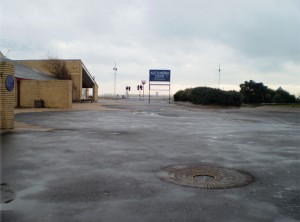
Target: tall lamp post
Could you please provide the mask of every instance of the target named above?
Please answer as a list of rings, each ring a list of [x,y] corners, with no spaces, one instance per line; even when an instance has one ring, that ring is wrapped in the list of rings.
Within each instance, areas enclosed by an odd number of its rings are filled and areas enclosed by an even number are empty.
[[[143,86],[143,101],[144,99],[144,86],[146,82],[146,80],[142,80],[141,82]]]
[[[116,97],[116,74],[117,70],[116,63],[115,61],[115,66],[113,67],[114,73],[114,97]]]
[[[219,78],[218,87],[220,90],[220,74],[221,70],[220,67],[220,63],[219,66],[219,71],[218,69],[219,73]]]

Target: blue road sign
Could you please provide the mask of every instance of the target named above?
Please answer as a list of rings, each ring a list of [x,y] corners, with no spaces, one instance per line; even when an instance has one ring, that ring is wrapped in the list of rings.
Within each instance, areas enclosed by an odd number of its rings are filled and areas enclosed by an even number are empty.
[[[170,75],[171,71],[169,70],[149,70],[149,81],[155,81],[170,82]]]

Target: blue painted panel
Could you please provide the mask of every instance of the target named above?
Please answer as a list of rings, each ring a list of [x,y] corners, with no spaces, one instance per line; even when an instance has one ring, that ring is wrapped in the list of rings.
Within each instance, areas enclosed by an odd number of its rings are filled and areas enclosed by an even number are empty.
[[[12,91],[14,88],[14,77],[12,75],[8,75],[6,78],[5,84],[8,91]]]
[[[155,81],[170,82],[170,77],[171,71],[169,70],[149,70],[149,81]]]

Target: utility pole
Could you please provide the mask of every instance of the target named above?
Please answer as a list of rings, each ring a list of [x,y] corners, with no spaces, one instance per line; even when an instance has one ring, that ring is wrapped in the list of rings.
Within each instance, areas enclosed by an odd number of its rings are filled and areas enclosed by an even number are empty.
[[[218,69],[219,72],[219,76],[218,87],[220,90],[220,74],[221,70],[220,67],[220,63],[219,66],[219,71]]]
[[[115,61],[115,66],[113,67],[114,73],[114,97],[116,97],[116,74],[117,70],[116,63]]]

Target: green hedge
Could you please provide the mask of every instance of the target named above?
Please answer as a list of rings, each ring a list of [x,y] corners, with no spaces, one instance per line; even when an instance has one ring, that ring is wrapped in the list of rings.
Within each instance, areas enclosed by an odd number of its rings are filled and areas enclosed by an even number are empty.
[[[174,94],[174,100],[177,101],[189,101],[189,96],[193,89],[191,88],[187,88],[189,89],[181,90],[180,90]]]
[[[207,87],[197,87],[195,88],[189,88],[184,90],[180,90],[174,94],[174,101],[188,101],[194,103],[192,104],[214,105],[235,106],[240,106],[241,104],[241,98],[240,94],[236,91],[226,91],[218,89]]]

